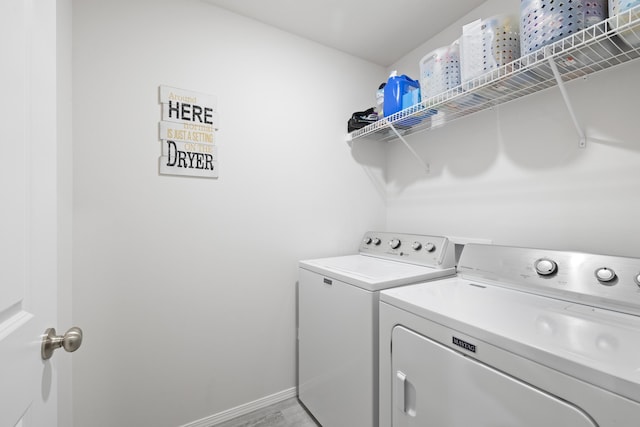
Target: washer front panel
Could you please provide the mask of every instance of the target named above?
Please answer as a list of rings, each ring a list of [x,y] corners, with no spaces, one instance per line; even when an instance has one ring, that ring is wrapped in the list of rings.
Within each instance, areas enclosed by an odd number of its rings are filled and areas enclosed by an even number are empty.
[[[377,416],[373,398],[377,392],[377,380],[373,373],[377,371],[377,358],[372,350],[377,348],[378,329],[374,316],[378,307],[378,294],[305,270],[300,270],[299,290],[298,369],[298,397],[322,425],[331,426],[345,425],[354,426],[372,426]]]

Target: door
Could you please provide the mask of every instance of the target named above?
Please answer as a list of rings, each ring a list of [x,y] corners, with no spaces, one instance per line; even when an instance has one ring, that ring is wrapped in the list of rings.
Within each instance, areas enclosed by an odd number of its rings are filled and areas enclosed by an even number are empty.
[[[0,52],[2,56],[0,71],[0,134],[2,138],[0,160],[0,369],[0,427],[55,427],[57,423],[55,366],[51,360],[44,362],[40,354],[40,341],[46,328],[55,325],[57,298],[57,269],[56,98],[56,2],[48,0],[1,0],[0,5]]]
[[[519,427],[559,426],[566,427],[597,427],[591,417],[574,405],[475,360],[401,326],[396,326],[392,332],[392,350],[393,394],[392,423],[393,427],[469,427],[496,427],[500,426]],[[468,346],[475,344],[460,340]]]

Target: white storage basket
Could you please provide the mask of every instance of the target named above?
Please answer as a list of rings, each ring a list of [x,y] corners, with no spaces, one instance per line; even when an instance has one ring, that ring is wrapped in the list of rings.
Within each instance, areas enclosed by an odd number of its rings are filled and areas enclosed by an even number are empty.
[[[631,9],[640,6],[640,0],[609,0],[609,16],[614,17],[619,14],[623,14],[622,15],[610,21],[613,28],[627,24],[630,18],[634,20],[640,18],[640,9],[635,10],[630,13],[626,13]],[[640,47],[640,28],[631,28],[618,32],[618,35],[629,45],[636,48]]]
[[[459,41],[457,40],[450,45],[434,50],[422,58],[420,62],[420,82],[422,99],[428,99],[455,87],[461,85],[460,74],[460,58]]]
[[[606,0],[521,0],[520,8],[521,48],[522,55],[529,54],[547,45],[555,42],[569,35],[602,21],[606,18]]]
[[[489,18],[475,21],[463,27],[460,58],[461,64],[461,80],[463,84],[485,73],[511,62],[520,57],[520,37],[517,17],[509,15],[499,15]]]

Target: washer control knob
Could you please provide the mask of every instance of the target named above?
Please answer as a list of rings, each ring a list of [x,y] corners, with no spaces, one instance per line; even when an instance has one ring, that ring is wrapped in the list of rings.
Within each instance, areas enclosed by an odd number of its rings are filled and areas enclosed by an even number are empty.
[[[542,258],[536,261],[534,265],[536,272],[540,275],[544,276],[548,276],[554,274],[557,270],[557,264],[553,260]]]
[[[616,278],[616,273],[611,269],[604,267],[600,268],[595,271],[595,275],[598,280],[605,283],[610,282]]]
[[[398,239],[393,239],[389,241],[389,244],[392,249],[398,249],[401,245],[401,241]]]
[[[412,244],[412,248],[416,251],[418,251],[422,248],[422,244],[419,242],[417,241]]]
[[[373,244],[377,246],[379,246],[381,244],[381,240],[378,238],[374,238],[373,240]]]
[[[369,245],[371,244],[373,240],[369,237],[365,237],[363,241],[365,243],[363,244]]]
[[[638,273],[635,277],[634,279],[636,284],[640,287],[640,273]]]
[[[436,247],[434,243],[429,242],[425,244],[425,249],[427,252],[431,252],[435,251]]]

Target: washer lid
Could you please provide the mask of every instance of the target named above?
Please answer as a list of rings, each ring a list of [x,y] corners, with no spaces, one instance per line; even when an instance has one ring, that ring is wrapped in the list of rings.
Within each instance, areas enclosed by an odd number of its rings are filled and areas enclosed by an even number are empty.
[[[350,255],[346,256],[299,261],[299,267],[340,280],[370,291],[375,291],[456,274],[454,268],[439,269],[399,262],[363,255]]]
[[[529,359],[615,393],[640,402],[640,317],[568,302],[472,281],[458,277],[435,282],[408,286],[381,292],[382,301]],[[482,349],[478,344],[478,355]]]

